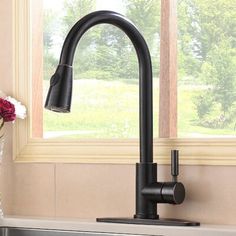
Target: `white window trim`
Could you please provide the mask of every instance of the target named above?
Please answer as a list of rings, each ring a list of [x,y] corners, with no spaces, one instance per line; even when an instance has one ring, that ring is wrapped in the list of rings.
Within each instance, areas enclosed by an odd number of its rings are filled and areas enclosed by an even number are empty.
[[[14,161],[21,162],[80,163],[135,163],[139,161],[139,144],[137,140],[126,139],[114,140],[77,140],[73,141],[67,140],[48,140],[36,138],[31,138],[31,65],[31,34],[30,30],[31,26],[30,11],[30,0],[13,0],[13,30],[14,86],[14,95],[27,106],[29,112],[26,120],[21,120],[17,121],[14,130]],[[154,160],[160,164],[167,164],[170,160],[169,154],[171,149],[175,148],[180,150],[180,164],[203,165],[236,165],[236,138],[218,139],[179,139],[154,139]]]

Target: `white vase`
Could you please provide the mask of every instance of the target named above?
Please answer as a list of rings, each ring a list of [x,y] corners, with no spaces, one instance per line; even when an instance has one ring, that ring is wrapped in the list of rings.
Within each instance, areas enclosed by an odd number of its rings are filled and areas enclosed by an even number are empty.
[[[2,168],[2,163],[1,165],[3,156],[4,144],[4,139],[2,136],[0,139],[0,168]],[[2,193],[0,188],[0,219],[2,219],[4,215],[3,213],[2,202]],[[1,171],[2,173],[2,170]],[[2,177],[2,174],[1,175]]]
[[[4,138],[2,137],[0,137],[0,164],[2,162],[3,152],[4,142]]]

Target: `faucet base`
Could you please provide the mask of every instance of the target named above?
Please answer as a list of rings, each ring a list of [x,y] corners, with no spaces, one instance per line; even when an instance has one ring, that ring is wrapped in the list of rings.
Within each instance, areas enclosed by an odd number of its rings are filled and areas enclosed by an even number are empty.
[[[157,225],[174,226],[200,226],[200,224],[201,223],[192,221],[175,219],[146,219],[128,218],[97,218],[96,221],[98,222],[111,223],[128,224],[132,224],[151,225]]]

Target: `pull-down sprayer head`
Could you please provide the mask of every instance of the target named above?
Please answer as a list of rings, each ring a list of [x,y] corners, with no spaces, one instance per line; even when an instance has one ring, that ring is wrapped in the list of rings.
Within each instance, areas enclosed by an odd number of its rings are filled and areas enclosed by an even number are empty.
[[[60,112],[65,113],[70,112],[71,105],[72,89],[72,84],[73,80],[72,77],[73,71],[72,66],[59,64],[54,74],[51,78],[50,82],[50,86],[47,97],[45,105],[45,108],[56,112]]]

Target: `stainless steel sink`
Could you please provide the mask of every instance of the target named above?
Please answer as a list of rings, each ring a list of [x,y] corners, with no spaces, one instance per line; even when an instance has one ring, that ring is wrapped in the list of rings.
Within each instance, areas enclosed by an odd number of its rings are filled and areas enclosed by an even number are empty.
[[[136,234],[126,234],[108,233],[97,232],[79,231],[72,231],[56,230],[38,229],[22,228],[4,227],[0,227],[0,236],[124,236],[128,235],[135,236],[139,236]],[[160,235],[158,236],[162,236],[164,235]]]

